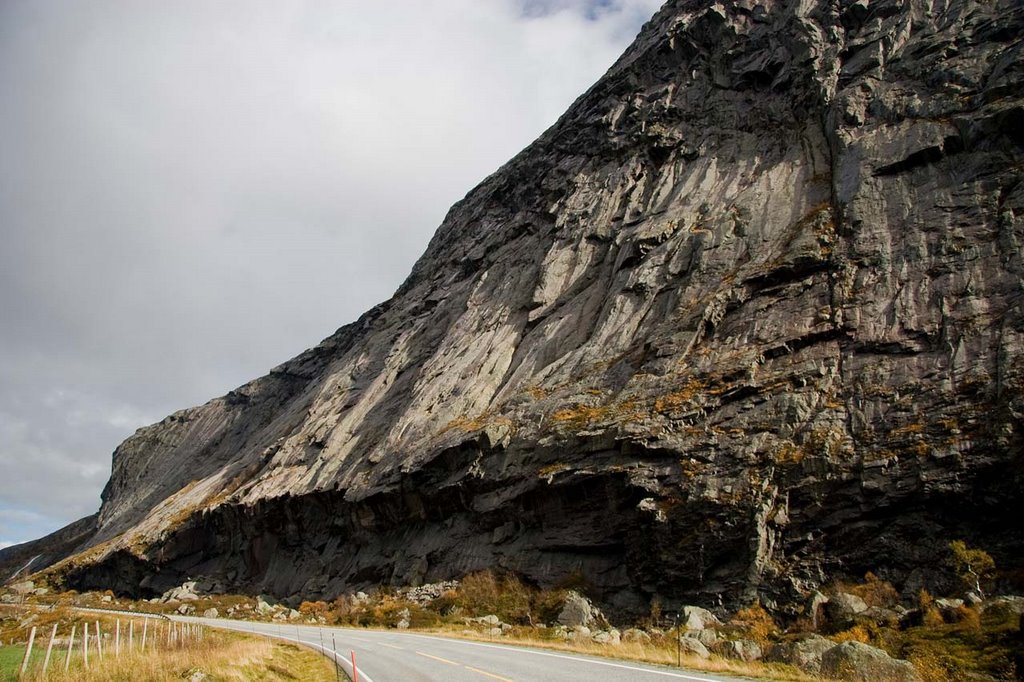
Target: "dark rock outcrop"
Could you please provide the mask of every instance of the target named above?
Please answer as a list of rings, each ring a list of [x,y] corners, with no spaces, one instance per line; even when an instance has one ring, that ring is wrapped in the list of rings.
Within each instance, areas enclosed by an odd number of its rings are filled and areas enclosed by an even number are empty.
[[[313,598],[381,583],[420,584],[491,566],[507,569],[543,586],[582,577],[612,610],[645,611],[654,594],[668,607],[759,599],[770,607],[801,599],[832,575],[874,572],[908,589],[942,580],[940,559],[950,538],[968,537],[1007,566],[1020,564],[1024,532],[1009,510],[1021,507],[1024,397],[1024,169],[1023,13],[1017,0],[672,0],[648,23],[628,51],[551,129],[453,207],[409,277],[392,299],[267,376],[137,432],[117,449],[91,547],[57,568],[70,585],[156,595],[190,577],[213,576],[229,589]]]

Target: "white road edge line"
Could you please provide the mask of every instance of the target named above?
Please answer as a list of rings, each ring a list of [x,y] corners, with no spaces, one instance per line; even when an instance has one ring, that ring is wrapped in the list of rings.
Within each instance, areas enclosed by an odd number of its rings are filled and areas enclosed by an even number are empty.
[[[435,637],[407,633],[402,636],[423,638],[448,642],[455,642],[472,646],[505,650],[514,650],[522,653],[564,659],[573,661],[648,673],[696,682],[723,682],[712,678],[700,677],[656,669],[640,667],[568,655],[537,651],[521,647],[509,645],[495,645],[450,638]]]

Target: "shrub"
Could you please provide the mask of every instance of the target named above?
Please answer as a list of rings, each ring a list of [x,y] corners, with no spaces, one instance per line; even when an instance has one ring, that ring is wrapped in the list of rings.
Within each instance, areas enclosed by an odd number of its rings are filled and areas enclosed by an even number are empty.
[[[300,604],[298,611],[308,618],[313,618],[318,619],[326,617],[329,610],[329,607],[327,603],[323,601],[317,601],[313,602],[305,601]]]
[[[957,540],[949,543],[950,557],[949,562],[959,578],[964,589],[968,591],[973,591],[983,599],[985,594],[982,584],[990,581],[995,571],[995,563],[992,557],[983,550],[968,547],[963,541]]]
[[[751,606],[740,610],[731,619],[730,624],[737,628],[748,638],[763,646],[769,642],[770,638],[777,634],[779,629],[773,618],[758,602]]]

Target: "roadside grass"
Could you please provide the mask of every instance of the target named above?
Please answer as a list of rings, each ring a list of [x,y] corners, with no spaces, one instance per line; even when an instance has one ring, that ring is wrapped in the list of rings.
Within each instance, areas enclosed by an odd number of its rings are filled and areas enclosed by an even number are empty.
[[[0,647],[0,682],[13,682],[17,680],[21,665],[23,661],[25,649],[24,645],[9,645]],[[32,663],[41,663],[43,657],[43,653],[34,651],[31,659]]]
[[[335,681],[338,677],[333,663],[309,648],[241,633],[233,633],[207,629],[201,638],[178,637],[171,641],[168,622],[158,617],[149,617],[146,652],[140,650],[143,628],[143,613],[137,617],[76,611],[65,606],[51,609],[0,609],[0,632],[5,642],[16,642],[0,648],[0,682],[22,680],[39,682],[52,680],[62,682],[165,681],[186,679],[201,671],[208,679],[238,682],[253,680],[283,681],[288,680]],[[89,653],[89,668],[85,667],[81,651],[81,638],[84,624],[89,623],[92,638],[96,621],[100,623],[104,637],[102,658],[92,644]],[[33,625],[37,630],[27,675],[19,679],[27,639]],[[42,670],[48,638],[53,625],[57,625],[58,633],[46,675]],[[64,671],[67,649],[67,637],[73,624],[76,629],[75,645],[68,671]],[[114,636],[119,619],[122,635],[120,656],[116,656]],[[134,620],[134,648],[128,648],[128,620]]]
[[[85,667],[80,654],[73,654],[69,670],[64,670],[65,649],[56,650],[45,675],[41,668],[41,659],[30,666],[29,671],[23,679],[28,682],[119,682],[127,680],[151,682],[169,682],[187,679],[200,671],[208,679],[230,682],[307,680],[328,682],[338,679],[333,664],[317,653],[304,647],[262,638],[223,632],[208,632],[203,639],[176,647],[144,651],[123,651],[118,658],[110,651],[105,651],[102,660],[91,652],[89,667]],[[14,680],[21,662],[19,657],[10,679]]]
[[[463,627],[452,626],[410,630],[419,634],[434,634],[442,636],[496,644],[531,647],[617,660],[626,660],[675,667],[678,659],[675,639],[671,636],[655,639],[650,642],[622,642],[618,645],[604,645],[591,640],[567,641],[539,636],[530,628],[516,627],[500,637],[488,637],[485,633],[470,632]],[[708,659],[683,654],[680,661],[683,668],[705,672],[726,674],[774,680],[781,682],[813,682],[821,679],[807,674],[792,666],[782,664],[755,662],[750,663],[714,656]],[[396,632],[392,629],[379,628],[383,631]]]

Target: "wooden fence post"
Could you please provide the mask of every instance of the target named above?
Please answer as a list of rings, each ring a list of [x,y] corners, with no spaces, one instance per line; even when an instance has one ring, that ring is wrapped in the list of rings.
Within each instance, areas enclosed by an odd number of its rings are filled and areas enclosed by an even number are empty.
[[[101,661],[103,657],[102,640],[100,626],[98,619],[95,623],[96,639],[98,657]]]
[[[48,666],[51,657],[52,649],[56,635],[57,629],[57,624],[55,623],[52,628],[44,660],[43,668],[44,676]]]
[[[84,666],[87,670],[89,666],[88,659],[88,650],[89,628],[88,621],[83,626],[83,658]]]
[[[73,623],[69,640],[68,649],[66,654],[65,665],[65,671],[69,670],[70,661],[73,648],[76,627]]]
[[[30,656],[33,646],[34,640],[36,633],[36,627],[33,626],[30,632],[30,636],[26,648],[26,650],[20,672],[22,677],[25,675],[28,665]]]

